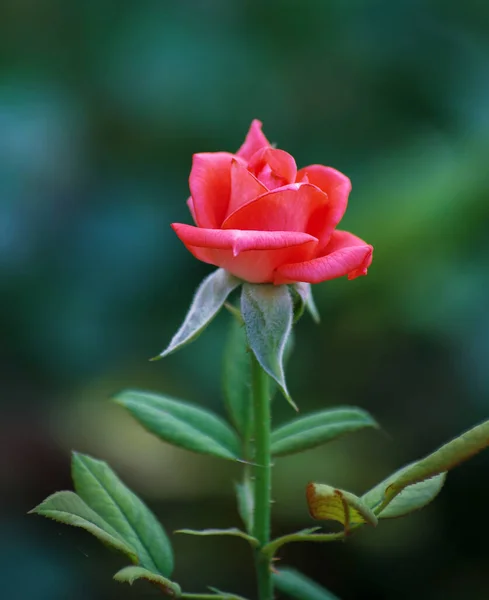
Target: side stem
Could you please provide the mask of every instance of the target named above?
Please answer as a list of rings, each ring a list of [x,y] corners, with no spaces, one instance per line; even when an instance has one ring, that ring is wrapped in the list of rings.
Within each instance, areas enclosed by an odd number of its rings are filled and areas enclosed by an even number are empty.
[[[252,389],[254,408],[254,439],[255,445],[254,468],[254,511],[253,534],[259,541],[260,545],[255,553],[255,561],[259,596],[259,600],[273,600],[273,584],[271,574],[271,562],[269,557],[260,550],[270,542],[271,500],[271,452],[270,448],[271,418],[269,387],[268,375],[264,372],[253,353],[251,351],[252,373]]]

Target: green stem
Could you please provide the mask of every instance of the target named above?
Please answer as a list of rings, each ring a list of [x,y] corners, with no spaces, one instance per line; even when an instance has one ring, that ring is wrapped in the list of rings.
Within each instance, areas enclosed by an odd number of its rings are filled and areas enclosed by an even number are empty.
[[[210,594],[188,593],[183,593],[181,596],[182,599],[189,600],[215,600],[219,598],[224,598],[224,596],[218,596],[214,594]]]
[[[271,453],[270,446],[271,416],[268,375],[262,369],[253,353],[251,351],[252,373],[252,389],[254,409],[254,440],[255,444],[254,471],[254,511],[253,536],[258,539],[260,546],[255,552],[255,562],[259,596],[259,600],[273,600],[273,583],[271,575],[271,562],[269,557],[260,550],[270,542],[271,500]]]
[[[179,597],[185,600],[216,600],[229,598],[229,596],[220,595],[216,594],[210,594],[188,593],[184,593]]]
[[[272,560],[279,548],[286,544],[296,542],[332,542],[344,540],[356,530],[364,524],[358,523],[351,526],[348,532],[344,531],[332,533],[314,533],[310,529],[310,533],[302,532],[298,532],[290,534],[274,539],[262,549],[262,553],[265,554]]]
[[[227,595],[215,594],[210,594],[188,593],[184,593],[179,597],[184,600],[228,600],[231,598],[240,598],[231,594]]]
[[[342,540],[344,540],[346,536],[344,532],[337,532],[339,533],[319,534],[290,534],[277,538],[271,542],[265,547],[263,549],[263,553],[267,555],[271,559],[273,558],[279,548],[286,544],[296,542],[332,542]]]

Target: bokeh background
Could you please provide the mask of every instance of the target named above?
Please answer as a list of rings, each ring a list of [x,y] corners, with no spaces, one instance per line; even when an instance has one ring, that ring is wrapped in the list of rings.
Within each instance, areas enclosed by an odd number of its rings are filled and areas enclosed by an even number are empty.
[[[361,433],[305,454],[276,461],[274,531],[279,534],[312,525],[304,499],[304,485],[314,479],[361,493],[402,465],[423,455],[469,426],[489,417],[489,199],[489,3],[472,0],[304,0],[275,2],[211,0],[2,0],[0,7],[0,281],[1,364],[0,473],[0,596],[8,600],[117,600],[159,596],[142,582],[131,588],[112,582],[111,575],[126,562],[84,533],[25,513],[54,490],[70,488],[70,449],[105,459],[154,509],[169,532],[182,527],[234,526],[238,523],[230,481],[239,475],[235,466],[170,448],[148,435],[108,399],[127,385],[162,391],[221,411],[220,366],[229,314],[222,314],[195,344],[158,364],[147,361],[165,346],[186,312],[194,289],[210,269],[189,255],[168,226],[173,221],[190,222],[185,203],[192,152],[238,149],[253,117],[262,119],[267,137],[294,155],[299,166],[317,162],[340,168],[354,181],[349,210],[342,225],[375,245],[374,263],[367,278],[333,281],[314,288],[323,321],[318,329],[305,317],[297,327],[297,348],[288,369],[289,386],[303,413],[334,404],[357,404],[373,412],[386,433]],[[489,595],[489,526],[484,514],[489,498],[489,451],[451,473],[438,501],[420,513],[364,531],[345,544],[287,546],[280,556],[329,588],[342,599],[486,599]],[[189,591],[203,591],[208,584],[254,597],[249,550],[238,540],[172,536],[176,554],[176,578]],[[293,416],[286,403],[277,397],[274,416],[277,423]]]

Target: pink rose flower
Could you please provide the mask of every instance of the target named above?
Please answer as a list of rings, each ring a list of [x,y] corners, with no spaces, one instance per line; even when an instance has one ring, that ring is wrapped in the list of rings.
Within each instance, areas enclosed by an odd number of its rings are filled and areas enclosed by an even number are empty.
[[[286,152],[272,147],[262,132],[260,121],[254,120],[243,144],[236,154],[221,152],[195,154],[189,179],[191,195],[187,203],[197,226],[176,223],[172,224],[173,229],[189,251],[199,260],[221,267],[237,277],[249,282],[281,284],[297,282],[317,283],[347,275],[349,280],[366,274],[372,260],[372,247],[351,233],[335,229],[346,211],[351,182],[346,176],[330,167],[313,165],[297,170],[294,158]]]

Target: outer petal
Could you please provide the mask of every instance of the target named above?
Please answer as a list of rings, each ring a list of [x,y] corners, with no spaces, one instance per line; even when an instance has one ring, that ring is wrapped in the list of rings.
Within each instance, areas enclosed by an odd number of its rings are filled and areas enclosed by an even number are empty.
[[[311,184],[316,185],[328,195],[329,201],[328,209],[318,222],[318,227],[315,233],[320,241],[320,249],[324,248],[328,242],[331,235],[342,218],[346,210],[348,201],[348,197],[351,190],[351,183],[348,177],[336,170],[332,168],[319,165],[311,165],[298,171],[297,176],[297,181],[301,181],[305,176]]]
[[[226,213],[230,198],[231,188],[231,164],[235,156],[226,152],[217,152],[215,153],[200,153],[193,156],[192,168],[189,179],[190,188],[197,224],[202,227],[217,228],[221,225]]]
[[[298,281],[312,283],[317,283],[347,275],[349,280],[365,274],[372,261],[373,247],[351,233],[343,231],[336,231],[332,234],[330,242],[320,257],[305,262],[285,265],[278,268],[274,278],[274,284],[280,284]]]
[[[264,147],[269,147],[270,144],[262,132],[262,122],[256,119],[252,121],[252,123],[243,144],[239,149],[236,154],[240,157],[247,161],[259,150]]]
[[[311,184],[292,184],[266,193],[243,206],[226,218],[222,225],[223,229],[232,229],[266,231],[288,231],[309,233],[315,237],[311,230],[311,217],[327,205],[328,199],[326,194]]]
[[[201,261],[222,267],[238,277],[250,282],[257,283],[272,282],[275,270],[281,265],[292,262],[307,261],[315,255],[318,240],[306,233],[228,230],[204,229],[188,225],[175,223],[172,226],[177,235],[193,255]]]
[[[237,161],[233,159],[231,167],[231,193],[227,216],[245,204],[268,191],[266,187],[261,183],[256,178],[253,174],[249,172],[247,168]]]
[[[270,190],[296,182],[297,169],[295,160],[290,154],[282,150],[273,148],[263,148],[255,153],[248,163],[248,169]]]
[[[194,206],[192,197],[190,196],[187,200],[187,205],[191,214],[192,218],[197,225],[197,221]]]

